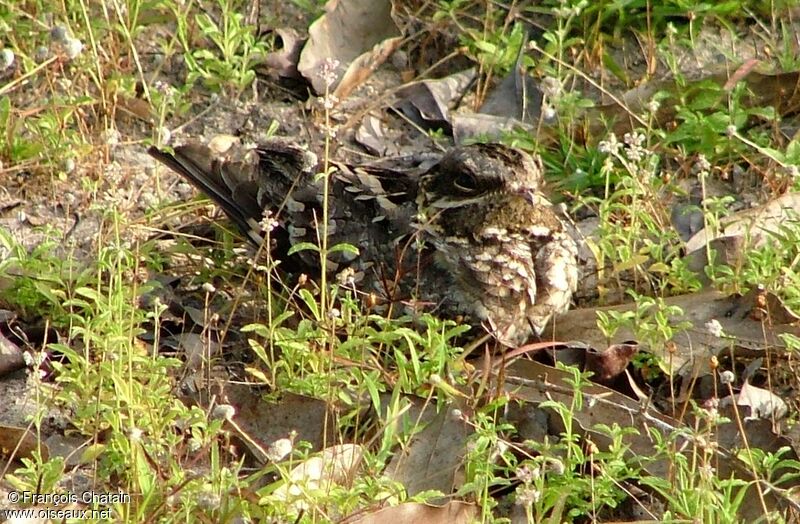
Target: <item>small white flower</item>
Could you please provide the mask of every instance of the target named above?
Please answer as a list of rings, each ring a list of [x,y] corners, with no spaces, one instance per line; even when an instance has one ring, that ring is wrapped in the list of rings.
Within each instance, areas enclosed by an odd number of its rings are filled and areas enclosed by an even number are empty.
[[[15,60],[15,54],[11,49],[5,48],[0,51],[0,71],[10,69],[13,64]]]
[[[64,45],[64,50],[66,55],[70,60],[74,60],[76,58],[80,55],[82,51],[84,46],[82,42],[78,39],[74,38],[68,38]]]
[[[519,480],[525,483],[530,483],[536,480],[540,477],[540,472],[538,467],[531,469],[526,463],[516,469],[516,475]]]
[[[724,335],[723,328],[719,321],[715,319],[712,319],[704,324],[705,327],[708,333],[712,336],[716,338],[720,338]]]
[[[355,270],[351,267],[347,267],[337,274],[336,278],[338,283],[344,287],[353,287],[355,284]]]
[[[208,282],[206,282],[202,284],[202,288],[205,292],[210,294],[216,292],[216,289],[214,285]]]
[[[541,492],[532,486],[522,484],[516,488],[516,504],[523,506],[530,506],[538,502],[541,496]]]
[[[326,95],[328,96],[320,97],[319,100],[320,104],[324,109],[328,110],[332,110],[336,105],[339,101],[337,97],[331,94]]]
[[[708,172],[711,168],[711,164],[703,154],[699,154],[695,166],[699,172]]]
[[[730,384],[734,383],[735,379],[735,376],[733,372],[729,370],[726,370],[720,373],[720,383],[724,385]]]
[[[617,137],[614,133],[610,133],[605,140],[599,142],[598,147],[598,152],[605,154],[615,154],[619,152],[621,145],[618,141]]]
[[[75,170],[76,166],[75,160],[72,158],[68,158],[64,160],[62,168],[64,172],[64,173],[69,174],[73,172]]]
[[[729,138],[734,138],[737,134],[737,129],[735,125],[731,124],[732,125],[728,125],[726,129],[726,133]]]
[[[624,143],[629,146],[642,146],[646,139],[645,135],[643,133],[635,132],[630,132],[624,134],[623,139]]]
[[[325,58],[320,65],[320,76],[323,80],[328,88],[332,87],[338,78],[337,70],[340,64],[338,60],[330,58]]]
[[[262,220],[258,223],[263,232],[271,232],[279,226],[279,222],[273,217],[271,210],[264,210],[262,217]]]
[[[174,89],[169,83],[162,80],[158,80],[153,83],[153,88],[158,92],[165,95],[170,95],[173,93]]]
[[[128,431],[128,436],[131,442],[140,442],[142,438],[143,434],[143,432],[140,428],[134,427],[133,427]]]
[[[555,120],[557,116],[557,111],[552,105],[548,104],[544,104],[542,108],[542,116],[545,122],[549,123]]]
[[[703,404],[703,409],[705,409],[708,415],[709,419],[713,420],[717,418],[719,414],[718,412],[719,404],[719,398],[713,397],[706,400]]]

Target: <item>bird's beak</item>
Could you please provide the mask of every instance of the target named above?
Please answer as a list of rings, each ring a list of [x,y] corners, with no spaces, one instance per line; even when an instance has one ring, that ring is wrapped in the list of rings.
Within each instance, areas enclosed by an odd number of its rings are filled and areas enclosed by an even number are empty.
[[[527,201],[530,205],[535,205],[539,202],[540,198],[535,191],[525,188],[520,188],[517,192],[517,194]]]

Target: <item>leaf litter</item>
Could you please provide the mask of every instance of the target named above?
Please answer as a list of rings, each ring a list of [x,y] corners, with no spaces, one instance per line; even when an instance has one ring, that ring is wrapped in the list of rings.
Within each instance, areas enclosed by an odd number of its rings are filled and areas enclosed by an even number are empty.
[[[558,434],[564,430],[545,404],[554,400],[570,406],[575,395],[555,362],[571,362],[593,372],[602,381],[582,392],[591,402],[574,414],[583,436],[602,447],[611,444],[595,429],[598,424],[625,423],[640,430],[625,441],[632,455],[644,459],[655,455],[651,430],[667,435],[693,422],[667,400],[719,401],[718,409],[735,417],[741,407],[744,435],[730,423],[720,429],[720,447],[710,451],[719,457],[720,472],[759,484],[733,451],[745,442],[775,451],[788,443],[781,435],[781,423],[795,407],[773,389],[754,386],[755,376],[731,381],[728,392],[713,392],[723,367],[735,369],[744,362],[788,364],[791,359],[785,336],[799,337],[796,315],[775,294],[757,289],[742,295],[706,291],[665,299],[683,312],[668,321],[679,328],[665,347],[654,347],[637,337],[634,329],[621,328],[610,338],[597,329],[597,311],[624,313],[632,306],[582,307],[561,316],[544,339],[564,342],[545,349],[524,349],[476,372],[476,384],[490,384],[489,392],[508,395],[519,409],[509,415],[529,439]],[[468,68],[435,78],[404,84],[398,75],[381,76],[393,52],[403,48],[405,34],[394,3],[387,1],[342,0],[330,2],[325,14],[308,28],[308,38],[290,28],[276,28],[284,49],[266,57],[263,67],[276,77],[307,81],[314,93],[334,92],[354,129],[347,130],[373,155],[399,154],[398,136],[424,150],[432,146],[418,135],[411,136],[393,116],[399,112],[423,130],[442,129],[458,142],[483,134],[536,123],[541,143],[552,143],[554,124],[542,119],[542,91],[524,71],[522,46],[514,69],[487,98],[478,113],[460,109],[476,73]],[[295,467],[279,493],[288,499],[299,494],[290,484],[348,483],[361,467],[363,449],[352,443],[328,446],[333,436],[320,430],[331,427],[329,405],[318,399],[286,395],[270,405],[249,389],[226,385],[221,395],[237,409],[232,417],[256,460],[269,462],[271,444],[290,437],[309,442],[318,455]],[[752,61],[732,73],[710,72],[686,85],[670,80],[649,81],[618,96],[615,102],[590,108],[576,118],[574,128],[588,128],[587,142],[604,135],[606,120],[620,136],[631,129],[631,119],[657,92],[673,97],[709,82],[721,88],[720,97],[738,80],[748,85],[753,106],[773,106],[779,115],[790,115],[798,110],[797,72],[759,72]],[[460,402],[448,402],[421,424],[407,449],[395,454],[386,471],[411,494],[433,489],[448,497],[462,488],[464,456],[472,430],[460,418],[472,408]],[[698,258],[697,269],[704,269],[702,255],[710,246],[724,253],[724,262],[735,267],[748,250],[757,248],[781,236],[781,224],[796,219],[797,195],[788,192],[757,207],[729,214],[713,234],[696,221],[686,224],[685,256]],[[181,129],[179,135],[206,134],[206,130],[257,135],[277,113],[286,134],[320,136],[296,106],[232,105],[224,101],[215,111],[200,115]],[[344,522],[467,522],[477,513],[474,505],[454,500],[437,507],[412,502],[346,518]],[[3,227],[31,236],[37,224],[66,221],[70,215],[64,208],[31,213],[36,204],[48,203],[46,192],[37,191],[24,179],[9,184],[25,198],[0,209]],[[638,351],[658,354],[670,383],[669,395],[651,387],[631,359]],[[144,156],[125,146],[110,147],[116,163],[106,188],[130,187],[131,174],[120,167],[125,164],[149,165]],[[195,366],[205,346],[195,333],[180,333],[175,344]],[[5,450],[19,441],[23,457],[32,447],[25,430],[8,425],[6,433],[19,436],[0,447]],[[795,505],[776,488],[762,494],[771,508]],[[137,99],[123,103],[136,120],[149,121],[149,110]],[[666,476],[670,466],[661,459],[641,464],[651,475]],[[674,119],[673,104],[662,103],[654,122],[665,125]],[[133,210],[147,206],[133,191],[108,200],[126,201]],[[376,103],[361,93],[388,90],[393,95]],[[185,198],[187,189],[172,179],[173,197]],[[193,324],[205,322],[196,308],[184,303],[184,311],[194,311]],[[333,76],[326,79],[323,63],[330,65]],[[28,216],[15,213],[21,201]],[[0,334],[4,349],[14,345]],[[708,326],[719,324],[719,332],[712,333]],[[5,372],[20,366],[14,359]],[[190,302],[184,297],[175,296],[174,302]],[[758,514],[751,505],[744,510]]]

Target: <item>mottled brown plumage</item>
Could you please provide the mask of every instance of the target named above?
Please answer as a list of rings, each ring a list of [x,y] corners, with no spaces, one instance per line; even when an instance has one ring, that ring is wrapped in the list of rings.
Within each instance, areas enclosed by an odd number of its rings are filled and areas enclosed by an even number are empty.
[[[542,168],[539,162],[524,152],[498,145],[487,144],[455,148],[422,177],[417,201],[421,228],[425,239],[434,247],[438,264],[454,277],[453,298],[462,308],[488,324],[489,329],[503,342],[522,343],[534,332],[540,334],[552,315],[566,310],[577,285],[577,248],[550,203],[541,193]]]
[[[465,315],[473,324],[482,324],[504,343],[516,345],[541,332],[553,314],[567,310],[577,282],[576,246],[550,202],[541,194],[542,170],[539,160],[519,150],[498,145],[456,146],[431,166],[419,165],[410,170],[335,164],[330,179],[328,245],[346,242],[360,249],[357,258],[343,252],[329,258],[332,271],[352,268],[358,288],[404,306],[395,311],[422,304],[445,316]],[[174,155],[151,148],[151,155],[186,178],[218,203],[249,239],[258,244],[263,236],[260,223],[266,210],[276,218],[289,243],[317,242],[322,214],[322,184],[316,174],[322,170],[313,154],[295,145],[277,139],[255,148],[186,145],[175,149]],[[305,270],[319,268],[316,252],[300,252]]]

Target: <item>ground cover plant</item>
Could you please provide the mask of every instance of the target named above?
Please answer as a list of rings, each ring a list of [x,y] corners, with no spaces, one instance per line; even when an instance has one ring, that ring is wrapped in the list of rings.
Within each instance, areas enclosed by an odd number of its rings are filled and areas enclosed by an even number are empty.
[[[342,0],[335,2],[120,0],[50,2],[0,0],[0,416],[0,515],[5,517],[126,522],[796,522],[798,515],[797,401],[800,304],[797,141],[798,31],[795,2],[535,2]],[[577,244],[580,279],[570,310],[525,344],[502,344],[473,319],[445,314],[433,304],[389,303],[364,286],[353,261],[364,252],[355,242],[337,241],[335,176],[347,169],[384,177],[383,209],[402,208],[402,194],[381,169],[416,177],[454,143],[501,142],[540,157],[554,209]],[[286,137],[320,159],[308,185],[319,188],[319,215],[297,243],[278,209],[266,209],[256,228],[263,241],[257,248],[204,195],[147,155],[147,149],[201,141],[223,158],[276,137]],[[421,240],[406,248],[426,250]]]

